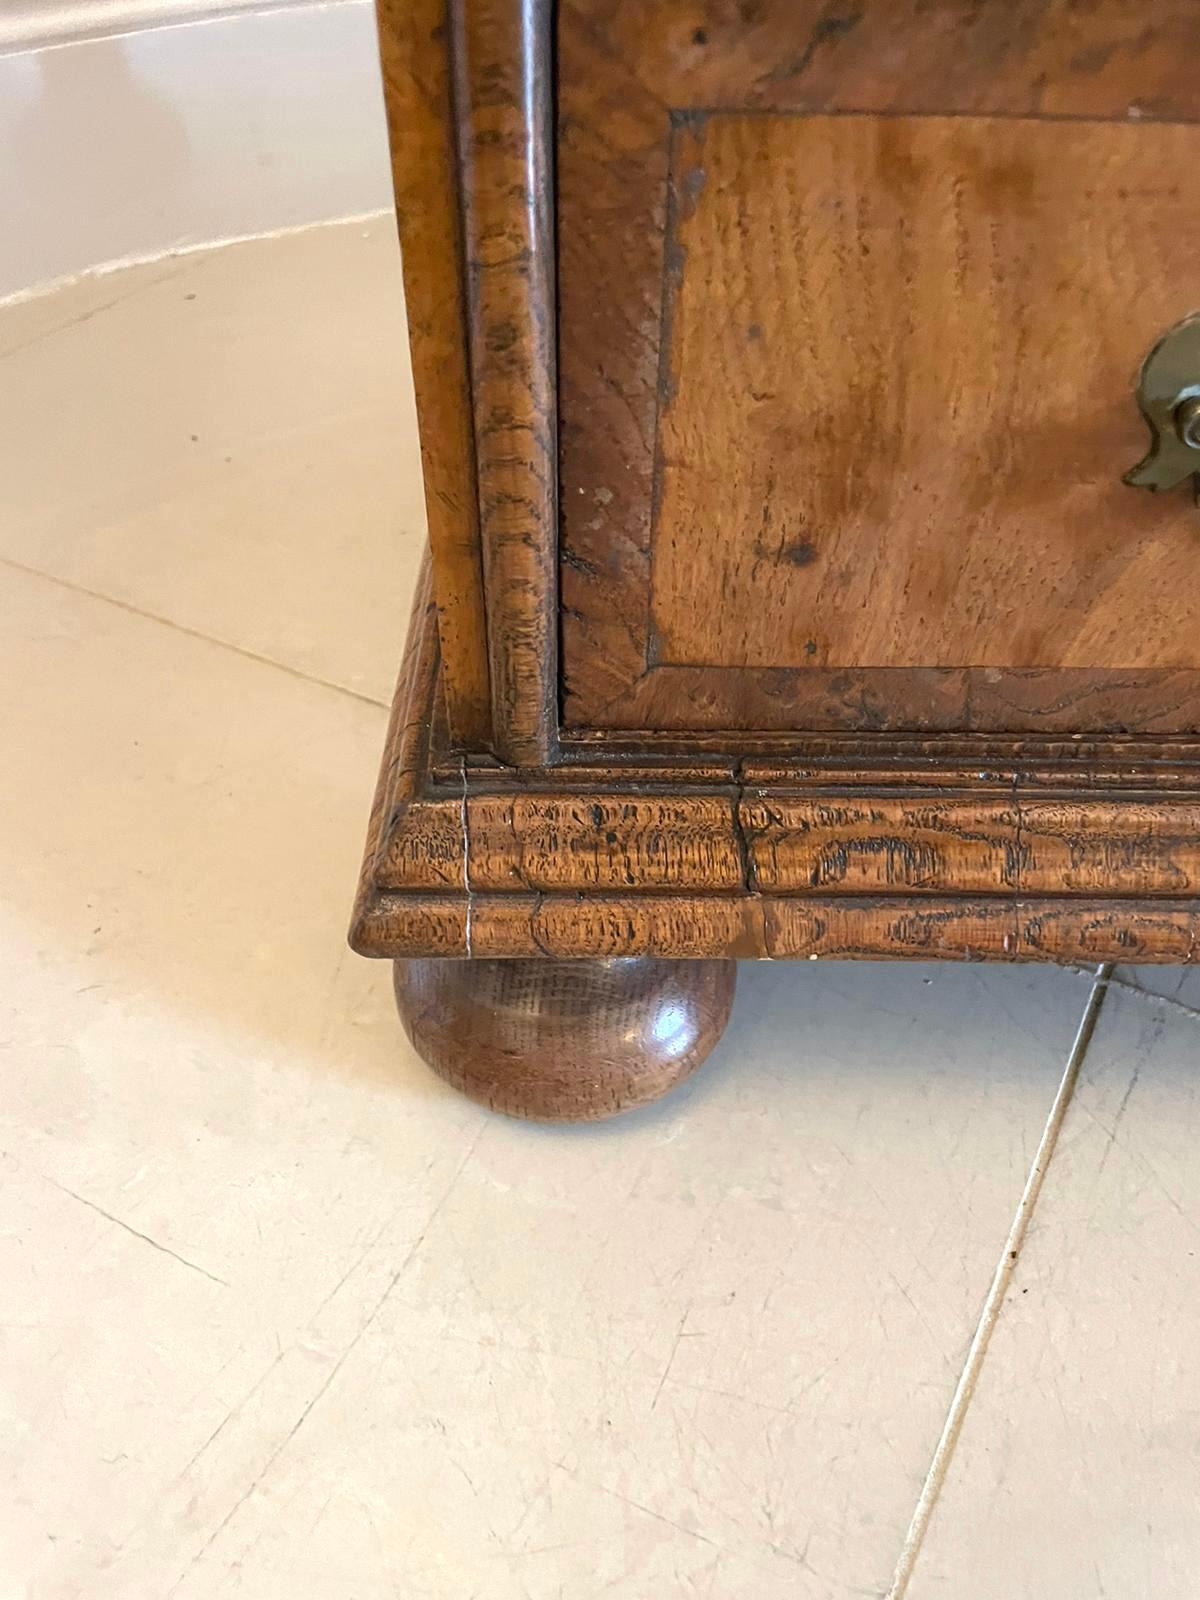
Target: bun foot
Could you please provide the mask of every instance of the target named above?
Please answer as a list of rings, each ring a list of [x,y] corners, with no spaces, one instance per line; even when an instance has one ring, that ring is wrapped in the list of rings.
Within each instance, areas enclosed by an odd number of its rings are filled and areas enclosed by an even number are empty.
[[[719,1040],[731,1012],[737,967],[733,960],[673,960],[639,957],[577,961],[412,959],[394,962],[395,989],[402,1025],[419,1054],[440,1077],[471,1098],[508,1115],[551,1121],[594,1121],[651,1102],[690,1075]]]

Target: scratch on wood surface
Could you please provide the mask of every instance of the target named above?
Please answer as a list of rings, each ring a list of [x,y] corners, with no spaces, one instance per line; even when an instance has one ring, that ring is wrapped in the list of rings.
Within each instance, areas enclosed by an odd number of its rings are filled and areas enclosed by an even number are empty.
[[[466,758],[464,754],[460,759],[461,796],[460,811],[462,839],[463,885],[466,898],[465,919],[465,955],[469,960],[472,955],[472,929],[473,897],[470,876],[470,849],[468,784]]]

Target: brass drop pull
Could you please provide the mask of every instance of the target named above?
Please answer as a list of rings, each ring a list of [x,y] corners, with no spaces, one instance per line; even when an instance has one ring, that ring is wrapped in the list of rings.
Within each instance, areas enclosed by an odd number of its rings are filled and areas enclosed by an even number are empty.
[[[1151,431],[1151,446],[1145,458],[1123,476],[1127,484],[1157,491],[1172,489],[1189,476],[1196,478],[1195,489],[1200,503],[1200,313],[1194,313],[1173,326],[1153,345],[1142,366],[1136,390],[1138,405]]]

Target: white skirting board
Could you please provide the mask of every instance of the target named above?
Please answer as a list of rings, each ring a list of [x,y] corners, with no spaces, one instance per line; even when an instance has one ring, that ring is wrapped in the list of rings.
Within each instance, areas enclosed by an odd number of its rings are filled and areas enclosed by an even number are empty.
[[[14,7],[0,42],[0,160],[0,299],[38,291],[58,280],[237,238],[256,236],[389,209],[391,190],[371,0],[249,8],[236,2],[221,9],[189,0],[171,6],[87,1],[69,6]]]

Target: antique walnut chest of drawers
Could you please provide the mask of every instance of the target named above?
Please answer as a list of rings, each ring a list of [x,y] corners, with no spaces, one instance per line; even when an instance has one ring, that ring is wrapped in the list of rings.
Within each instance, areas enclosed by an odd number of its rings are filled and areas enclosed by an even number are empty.
[[[395,959],[401,1012],[417,1047],[450,1081],[507,1111],[591,1117],[652,1097],[692,1067],[719,1034],[733,998],[733,958],[902,957],[1188,961],[1200,926],[1200,320],[1200,118],[1200,6],[1185,0],[465,0],[379,0],[380,30],[427,491],[431,557],[415,603],[351,935],[362,952]]]

